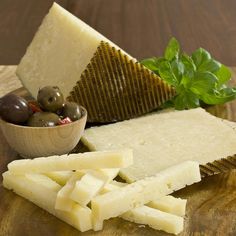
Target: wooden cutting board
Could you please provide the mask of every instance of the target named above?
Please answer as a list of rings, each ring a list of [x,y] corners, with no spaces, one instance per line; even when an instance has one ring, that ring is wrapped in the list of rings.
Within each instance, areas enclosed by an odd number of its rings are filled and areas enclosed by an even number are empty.
[[[64,236],[68,235],[72,236],[79,235],[87,236],[96,235],[107,236],[112,235],[116,236],[121,235],[147,236],[160,235],[170,235],[161,231],[157,231],[145,226],[134,224],[118,218],[112,219],[105,222],[103,230],[98,232],[89,231],[84,233],[81,233],[72,227],[61,221],[28,201],[5,189],[0,185],[0,236]],[[187,211],[184,230],[180,235],[184,236],[195,235],[211,235],[218,236],[227,235],[236,235],[236,169],[226,173],[204,178],[200,183],[195,184],[175,193],[175,196],[188,199]],[[0,97],[8,92],[15,90],[17,94],[25,96],[27,94],[14,74],[15,66],[0,66]],[[20,157],[9,147],[0,130],[0,174],[7,170],[7,164],[11,161]],[[236,122],[236,101],[219,106],[209,107],[208,111],[219,117],[231,120]],[[235,79],[231,82],[236,85],[236,68],[232,68]]]

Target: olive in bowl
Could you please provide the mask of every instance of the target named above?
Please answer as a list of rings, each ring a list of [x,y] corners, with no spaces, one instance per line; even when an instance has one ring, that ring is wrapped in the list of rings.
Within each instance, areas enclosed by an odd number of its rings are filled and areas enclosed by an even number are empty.
[[[65,154],[69,152],[76,146],[80,139],[84,131],[85,126],[87,118],[87,113],[86,108],[80,107],[82,113],[81,118],[73,122],[67,124],[50,127],[33,127],[13,124],[6,121],[0,118],[0,126],[4,136],[11,147],[19,154],[24,157],[30,158],[55,155],[60,155]]]

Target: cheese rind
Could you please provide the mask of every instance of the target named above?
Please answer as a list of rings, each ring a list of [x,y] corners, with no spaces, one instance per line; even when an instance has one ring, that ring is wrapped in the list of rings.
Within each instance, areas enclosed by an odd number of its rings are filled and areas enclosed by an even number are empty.
[[[91,201],[91,205],[93,214],[93,220],[95,221],[102,222],[103,220],[118,216],[132,209],[143,205],[149,202],[169,194],[186,186],[192,184],[201,180],[199,165],[197,162],[187,161],[180,164],[171,167],[151,177],[148,177],[142,180],[139,180],[133,183],[123,187],[117,190],[100,195],[96,197]]]
[[[3,174],[3,186],[8,189],[11,190],[42,208],[63,221],[71,225],[82,232],[89,230],[92,228],[91,214],[91,210],[89,208],[85,208],[81,207],[76,203],[71,211],[71,212],[56,211],[54,207],[57,193],[54,188],[50,189],[51,183],[54,180],[48,180],[49,184],[48,187],[45,187],[45,181],[43,185],[41,182],[35,181],[36,179],[33,180],[22,175],[15,175],[8,171]]]
[[[120,174],[127,182],[132,182],[154,174],[171,166],[187,160],[197,161],[201,164],[205,164],[212,161],[236,154],[236,135],[235,131],[219,119],[211,115],[201,108],[194,109],[181,111],[171,111],[159,113],[155,113],[138,118],[103,126],[86,129],[82,139],[83,143],[91,150],[107,150],[115,148],[132,148],[134,152],[134,164],[130,167],[121,169]]]
[[[184,225],[184,221],[182,217],[174,215],[154,209],[150,207],[146,206],[142,206],[131,210],[121,215],[121,219],[122,218],[126,220],[140,224],[144,224],[149,226],[152,228],[159,230],[163,230],[169,233],[178,234],[183,230]]]
[[[106,151],[96,152],[91,152],[75,154],[66,155],[58,156],[44,157],[33,159],[16,160],[8,164],[9,171],[20,174],[21,173],[44,173],[54,171],[78,170],[83,169],[89,169],[110,168],[127,167],[133,163],[133,155],[131,149],[125,149],[121,150]]]

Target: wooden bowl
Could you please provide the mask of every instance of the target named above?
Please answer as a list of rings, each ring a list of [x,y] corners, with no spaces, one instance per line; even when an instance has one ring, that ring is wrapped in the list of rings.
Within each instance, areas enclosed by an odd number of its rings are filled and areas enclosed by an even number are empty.
[[[82,117],[78,120],[68,124],[52,127],[32,127],[17,125],[4,121],[0,119],[0,126],[5,137],[10,146],[18,153],[23,157],[31,158],[38,157],[44,157],[54,155],[60,155],[65,154],[72,150],[76,146],[80,139],[84,131],[85,126],[87,118],[87,112],[85,108],[81,107],[82,111]]]

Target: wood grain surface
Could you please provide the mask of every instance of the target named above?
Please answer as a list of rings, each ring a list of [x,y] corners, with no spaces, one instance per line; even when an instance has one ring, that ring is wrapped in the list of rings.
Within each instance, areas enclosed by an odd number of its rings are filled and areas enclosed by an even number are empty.
[[[235,15],[236,4],[235,0],[163,0],[66,0],[57,0],[58,3],[79,17],[100,32],[109,38],[132,55],[138,59],[162,54],[168,40],[172,36],[176,36],[181,43],[185,51],[190,52],[199,47],[203,47],[207,49],[221,62],[231,66],[236,65],[236,13]],[[25,0],[0,0],[0,64],[6,65],[17,64],[25,51],[43,18],[52,4],[53,0],[43,0],[39,1]]]
[[[199,183],[188,187],[175,193],[175,196],[188,199],[184,231],[179,235],[184,236],[196,235],[198,236],[202,235],[213,236],[236,235],[236,169],[229,172],[205,178]],[[104,236],[112,235],[117,236],[123,235],[146,236],[159,236],[170,235],[161,231],[154,230],[146,226],[142,226],[117,218],[109,220],[105,222],[104,229],[98,232],[89,231],[84,233],[80,233],[72,227],[61,221],[28,201],[5,189],[0,185],[0,236],[50,236],[54,235],[63,236],[74,236],[78,235],[89,236],[93,235]],[[1,88],[0,92],[1,96],[9,91],[9,84],[15,83],[13,90],[22,86],[14,74],[15,66],[5,67],[0,66],[0,80]],[[8,163],[15,159],[20,158],[8,145],[0,130],[0,174],[6,171]],[[220,117],[236,121],[236,101],[217,107],[211,107],[211,112]],[[22,95],[26,94],[26,90],[19,88],[16,93]],[[233,68],[234,78],[236,74],[236,68]],[[6,81],[5,76],[11,79]],[[231,82],[234,84],[236,79]],[[0,176],[0,181],[2,180],[2,176]]]

